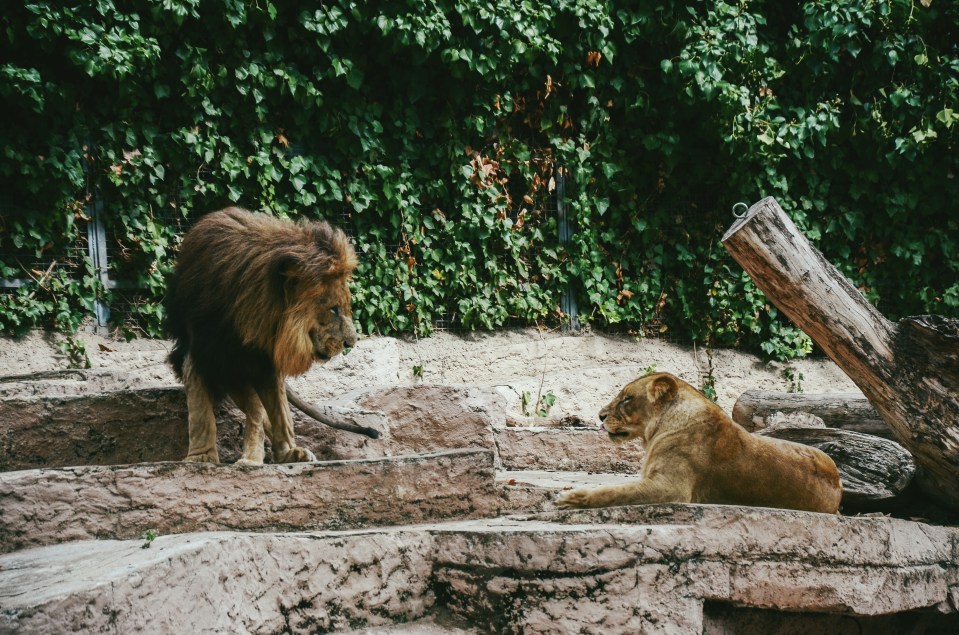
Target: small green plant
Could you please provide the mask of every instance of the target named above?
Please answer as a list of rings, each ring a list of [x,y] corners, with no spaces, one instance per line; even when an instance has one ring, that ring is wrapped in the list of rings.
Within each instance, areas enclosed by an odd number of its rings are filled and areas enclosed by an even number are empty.
[[[85,343],[71,335],[67,335],[64,339],[58,341],[57,346],[61,352],[67,356],[70,369],[78,368],[87,369],[91,368],[91,361],[87,353]]]
[[[804,374],[793,367],[786,366],[782,372],[783,375],[789,383],[789,392],[794,393],[803,393]]]
[[[530,391],[524,391],[521,395],[521,411],[524,416],[530,416],[529,409],[530,402],[532,401],[532,396]]]
[[[714,373],[713,354],[713,341],[712,332],[708,340],[708,344],[705,349],[707,366],[705,374],[701,369],[698,369],[702,382],[701,392],[709,399],[715,402],[717,401],[716,382],[716,378]],[[694,345],[694,359],[697,360],[697,368],[699,358],[696,346]]]
[[[524,391],[521,395],[521,408],[523,416],[547,417],[557,398],[553,391],[548,391],[540,396],[534,401],[531,391]]]
[[[657,363],[653,363],[648,366],[644,368],[644,375],[648,375],[657,372]]]
[[[145,541],[141,547],[142,549],[146,549],[151,547],[153,541],[157,538],[158,534],[157,529],[148,529],[145,533],[143,537]]]
[[[712,401],[717,401],[716,382],[715,376],[710,372],[703,381],[702,392],[706,397]]]
[[[771,359],[785,361],[808,356],[813,351],[813,342],[804,332],[795,327],[779,325],[771,325],[769,331],[769,339],[760,345],[761,350]]]
[[[415,364],[412,368],[412,376],[416,379],[422,380],[424,376],[425,367],[421,364]]]
[[[556,401],[556,395],[550,391],[549,391],[542,396],[537,405],[536,415],[540,417],[546,417]]]

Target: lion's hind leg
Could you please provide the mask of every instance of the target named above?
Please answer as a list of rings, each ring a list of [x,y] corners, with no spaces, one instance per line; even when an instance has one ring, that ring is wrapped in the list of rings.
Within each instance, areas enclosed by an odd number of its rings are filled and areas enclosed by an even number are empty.
[[[264,444],[264,427],[269,425],[266,411],[256,392],[249,387],[231,392],[231,397],[235,403],[246,415],[246,421],[244,427],[243,449],[241,457],[235,465],[262,465],[265,453]]]
[[[189,354],[183,363],[183,382],[186,390],[188,413],[189,446],[188,453],[184,460],[190,462],[205,462],[218,463],[217,439],[213,397],[194,367]]]
[[[308,449],[296,446],[291,413],[287,399],[284,378],[277,377],[270,385],[257,391],[267,414],[268,420],[263,423],[267,435],[270,439],[275,463],[311,462],[316,461],[315,455]]]

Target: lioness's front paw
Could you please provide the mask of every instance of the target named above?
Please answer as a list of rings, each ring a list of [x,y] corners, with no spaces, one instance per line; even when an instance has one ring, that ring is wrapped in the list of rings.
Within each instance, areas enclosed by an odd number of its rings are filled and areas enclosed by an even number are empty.
[[[199,453],[191,454],[184,458],[184,462],[213,463],[219,463],[218,451],[214,450]]]
[[[234,465],[241,466],[262,466],[263,464],[262,459],[260,460],[241,458],[234,463]]]
[[[301,447],[294,447],[275,457],[277,463],[316,462],[317,460],[314,454],[308,449]]]
[[[580,488],[563,492],[557,497],[556,505],[559,509],[586,508],[596,506],[591,503],[591,491],[587,488]]]

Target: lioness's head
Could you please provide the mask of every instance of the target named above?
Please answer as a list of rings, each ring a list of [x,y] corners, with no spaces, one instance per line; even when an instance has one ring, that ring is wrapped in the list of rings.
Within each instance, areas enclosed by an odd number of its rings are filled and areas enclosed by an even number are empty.
[[[663,408],[675,398],[679,391],[679,384],[676,378],[666,373],[653,373],[628,383],[611,402],[599,412],[599,418],[612,441],[617,444],[637,438],[647,441],[647,427],[649,423],[657,420]]]

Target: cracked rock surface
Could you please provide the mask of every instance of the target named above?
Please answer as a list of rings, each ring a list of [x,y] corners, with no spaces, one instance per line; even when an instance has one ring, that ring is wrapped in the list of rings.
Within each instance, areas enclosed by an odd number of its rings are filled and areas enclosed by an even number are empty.
[[[465,518],[497,515],[503,494],[495,487],[492,454],[484,450],[455,450],[438,453],[381,459],[243,467],[175,462],[126,466],[61,468],[0,473],[0,553],[45,544],[96,538],[135,538],[152,528],[162,534],[220,530],[283,531],[302,529],[335,529],[404,524],[451,518]]]
[[[0,633],[110,632],[115,633],[333,633],[361,635],[477,635],[485,633],[792,633],[947,634],[959,633],[959,529],[884,517],[854,518],[768,509],[699,505],[657,505],[582,511],[551,511],[556,489],[634,479],[644,455],[640,445],[611,446],[595,429],[595,414],[625,382],[656,366],[700,386],[708,361],[700,352],[660,341],[601,335],[569,335],[528,330],[413,340],[366,338],[352,351],[290,382],[308,401],[367,411],[382,434],[377,441],[333,430],[295,413],[298,443],[311,448],[324,463],[251,467],[175,463],[186,453],[185,398],[163,361],[169,344],[161,341],[88,341],[93,370],[51,372],[61,364],[54,344],[34,334],[0,347],[1,374],[19,376],[0,381]],[[745,388],[787,389],[781,368],[732,351],[712,351],[719,402],[727,411]],[[849,391],[852,384],[829,362],[804,360],[796,364],[807,391]],[[238,458],[243,416],[227,402],[218,412],[221,457],[228,462]],[[526,416],[521,404],[542,391],[557,398],[548,418]]]
[[[656,505],[581,512],[560,512],[355,531],[254,534],[223,532],[159,537],[145,550],[139,541],[89,541],[25,550],[0,557],[0,629],[28,632],[94,631],[108,626],[120,632],[216,632],[224,630],[270,632],[381,632],[367,629],[420,621],[443,632],[552,633],[702,633],[738,621],[829,612],[851,616],[880,628],[896,615],[896,626],[933,625],[932,633],[956,627],[957,552],[959,530],[885,518],[856,519],[812,513],[706,505]],[[757,616],[736,611],[735,606],[766,610]],[[175,601],[179,610],[170,611],[166,604]]]

